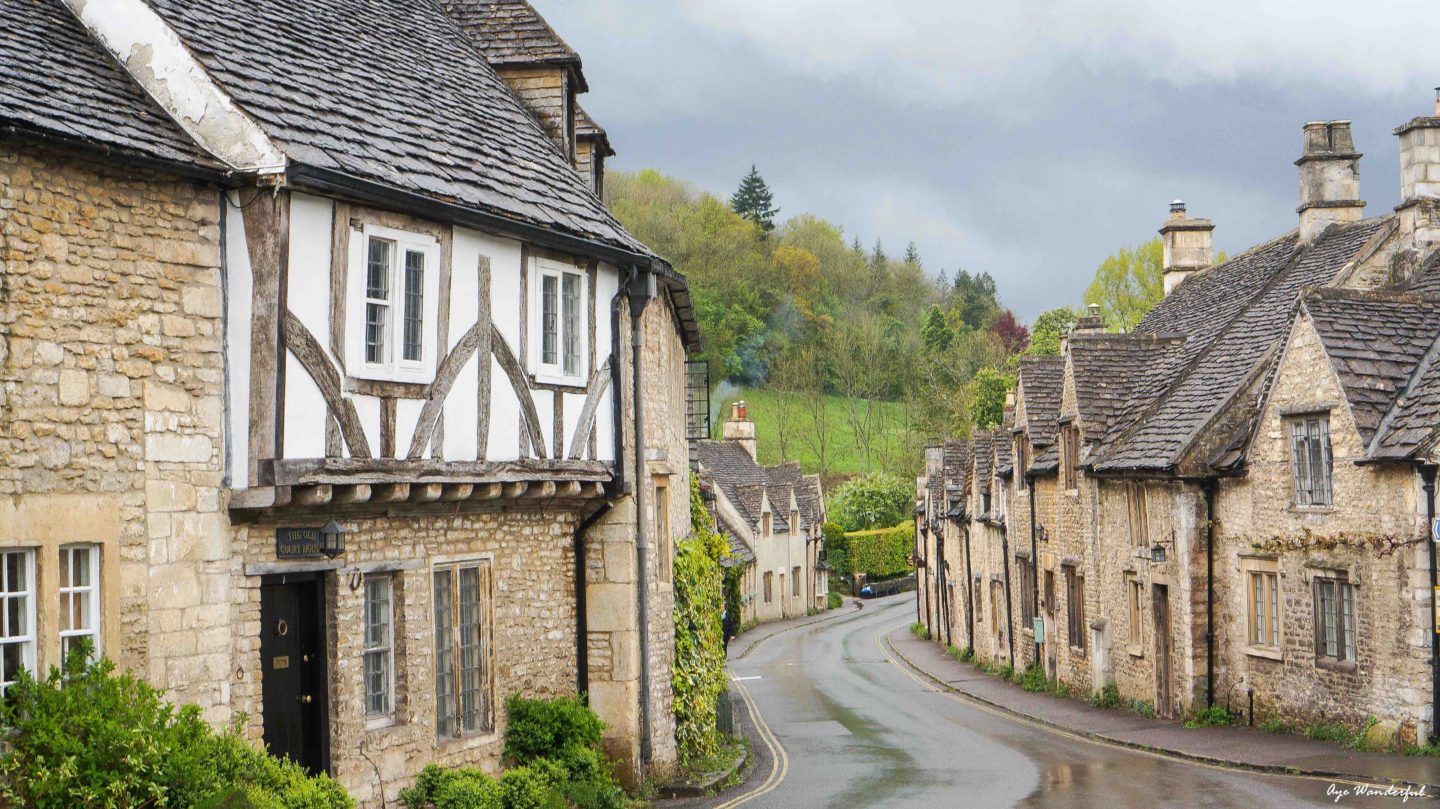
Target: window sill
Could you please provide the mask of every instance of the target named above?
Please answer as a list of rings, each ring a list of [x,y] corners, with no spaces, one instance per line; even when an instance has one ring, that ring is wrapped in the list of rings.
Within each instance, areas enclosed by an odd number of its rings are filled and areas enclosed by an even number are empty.
[[[1333,513],[1337,510],[1335,506],[1331,505],[1327,506],[1301,506],[1292,504],[1286,508],[1292,513],[1301,514],[1312,514],[1321,515]]]
[[[1358,665],[1356,661],[1350,660],[1341,660],[1329,657],[1317,657],[1315,663],[1318,668],[1339,673],[1354,674],[1358,672]]]
[[[566,389],[583,392],[587,389],[587,379],[581,375],[570,376],[541,372],[531,372],[530,379],[534,384]]]
[[[1284,655],[1282,650],[1277,648],[1249,646],[1246,646],[1245,653],[1250,656],[1280,661],[1284,659]]]
[[[1144,653],[1143,646],[1138,644],[1132,644],[1127,646],[1127,653],[1131,656],[1137,658],[1144,658]]]
[[[437,752],[442,753],[449,751],[468,749],[473,747],[496,742],[500,739],[500,734],[493,729],[488,731],[469,734],[468,735],[436,737]]]
[[[396,717],[391,716],[369,719],[366,720],[366,731],[370,731],[381,730],[397,726],[399,724]]]
[[[1079,647],[1072,644],[1069,647],[1070,652],[1083,658],[1086,656],[1086,649],[1083,647]]]

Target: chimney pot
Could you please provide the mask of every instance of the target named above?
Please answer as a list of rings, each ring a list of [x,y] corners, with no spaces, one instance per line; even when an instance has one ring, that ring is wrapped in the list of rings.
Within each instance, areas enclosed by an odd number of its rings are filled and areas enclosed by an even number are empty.
[[[1183,200],[1177,199],[1170,203],[1170,213],[1172,218],[1184,218],[1186,213],[1186,205]]]
[[[722,424],[721,436],[722,440],[736,443],[744,449],[753,460],[756,456],[756,427],[753,421],[748,420],[746,416],[746,404],[743,399],[732,403],[731,417]]]
[[[1435,87],[1436,97],[1436,115],[1440,117],[1440,87]]]
[[[1101,308],[1099,303],[1091,303],[1087,305],[1088,315],[1092,317],[1099,317]]]

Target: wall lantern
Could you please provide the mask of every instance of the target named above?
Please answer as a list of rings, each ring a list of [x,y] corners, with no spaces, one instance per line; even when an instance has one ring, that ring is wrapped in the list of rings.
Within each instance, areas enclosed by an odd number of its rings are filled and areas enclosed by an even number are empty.
[[[345,530],[336,520],[332,519],[321,529],[321,551],[327,557],[333,559],[345,552]]]
[[[1036,528],[1036,535],[1039,541],[1048,541],[1048,533],[1044,525],[1038,525]]]
[[[1167,559],[1167,555],[1166,548],[1158,542],[1150,548],[1150,560],[1155,563],[1164,563]]]

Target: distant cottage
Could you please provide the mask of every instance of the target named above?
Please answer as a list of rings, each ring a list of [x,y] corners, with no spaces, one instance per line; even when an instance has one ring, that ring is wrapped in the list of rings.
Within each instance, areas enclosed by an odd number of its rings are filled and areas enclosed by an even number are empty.
[[[498,768],[506,695],[588,694],[629,782],[673,763],[671,550],[689,528],[683,361],[699,342],[685,279],[622,228],[599,201],[608,139],[574,102],[587,89],[578,57],[526,2],[360,4],[335,0],[280,0],[219,4],[182,0],[1,0],[0,253],[5,262],[0,359],[0,687],[54,664],[81,638],[219,724],[244,715],[244,733],[314,770],[328,770],[365,805],[389,804],[428,761]]]
[[[1363,723],[1373,716],[1399,741],[1419,743],[1436,734],[1435,547],[1429,538],[1440,427],[1440,228],[1440,113],[1417,118],[1399,128],[1402,202],[1393,212],[1364,219],[1349,121],[1308,122],[1298,164],[1302,194],[1297,228],[1212,267],[1211,224],[1175,202],[1163,227],[1166,295],[1131,334],[1107,334],[1094,313],[1079,320],[1057,357],[1025,358],[1019,368],[1013,408],[1000,430],[927,448],[917,546],[921,618],[942,642],[973,648],[981,660],[1043,666],[1047,675],[1081,691],[1113,685],[1123,699],[1151,703],[1160,716],[1179,716],[1253,692],[1256,721]]]

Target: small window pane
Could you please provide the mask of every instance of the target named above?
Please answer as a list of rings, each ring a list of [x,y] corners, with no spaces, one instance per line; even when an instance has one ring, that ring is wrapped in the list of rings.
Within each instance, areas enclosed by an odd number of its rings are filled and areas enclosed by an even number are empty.
[[[552,275],[544,275],[542,281],[542,364],[558,365],[558,299],[558,279]]]
[[[456,683],[453,626],[454,615],[453,602],[453,573],[449,570],[437,570],[433,575],[434,595],[435,659],[436,689],[437,734],[441,736],[456,736],[458,714],[457,701],[455,697]]]
[[[390,576],[374,576],[365,578],[364,621],[364,650],[363,654],[366,709],[366,717],[383,717],[390,714],[393,700],[392,671],[393,659],[392,602],[393,585]]]
[[[385,337],[388,324],[389,306],[372,302],[366,302],[366,361],[370,363],[384,363],[386,359]]]
[[[578,374],[580,363],[579,335],[580,327],[580,276],[572,273],[566,273],[563,278],[564,356],[564,373],[568,375]]]
[[[423,356],[422,336],[423,320],[423,287],[425,270],[423,253],[415,251],[407,251],[405,255],[404,318],[404,359],[408,361],[420,361]]]
[[[389,279],[393,242],[372,237],[369,241],[369,251],[367,265],[367,280],[366,297],[370,299],[389,300]]]
[[[1341,620],[1343,636],[1343,641],[1342,649],[1345,660],[1356,660],[1354,615],[1353,602],[1353,588],[1348,582],[1340,583],[1341,603]]]
[[[15,680],[21,668],[34,672],[35,652],[35,638],[33,634],[33,614],[34,608],[33,551],[7,551],[0,554],[0,695]]]
[[[92,653],[98,655],[100,649],[97,575],[99,552],[95,546],[67,546],[60,549],[60,565],[62,572],[62,582],[59,592],[61,654],[66,657],[82,640],[89,643]]]

